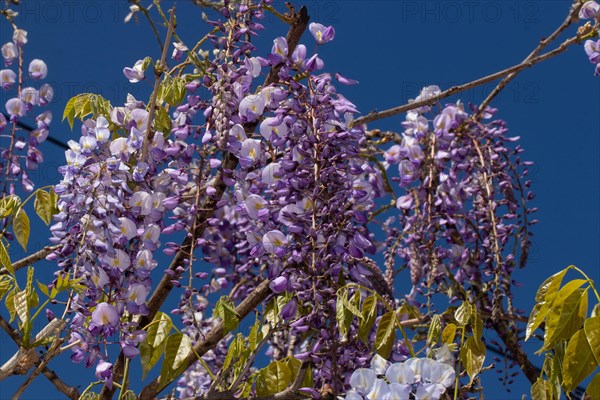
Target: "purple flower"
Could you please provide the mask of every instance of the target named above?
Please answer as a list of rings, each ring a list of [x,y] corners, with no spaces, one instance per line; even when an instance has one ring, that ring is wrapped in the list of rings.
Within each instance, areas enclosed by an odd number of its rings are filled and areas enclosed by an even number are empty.
[[[600,63],[600,40],[596,41],[591,40],[587,40],[584,44],[584,49],[591,63],[596,64]]]
[[[338,73],[336,73],[335,76],[337,80],[341,83],[345,85],[354,85],[359,83],[358,81],[348,78]]]
[[[131,83],[136,83],[144,79],[144,77],[143,60],[138,60],[134,65],[132,68],[127,67],[122,70],[124,74]]]
[[[21,117],[25,115],[26,113],[26,105],[20,99],[16,98],[12,98],[7,101],[5,105],[8,114],[11,115],[11,120],[12,118],[13,117]]]
[[[16,73],[13,71],[9,69],[2,69],[4,70],[0,70],[0,85],[4,90],[8,89],[12,86],[13,86],[16,81]]]
[[[309,26],[309,30],[319,45],[324,44],[333,40],[335,36],[335,29],[331,26],[326,27],[322,24],[313,22]]]
[[[106,386],[110,389],[112,389],[112,380],[113,376],[112,371],[112,363],[106,362],[104,360],[100,360],[96,368],[96,378],[100,380],[104,380]]]
[[[263,113],[265,108],[265,101],[263,97],[259,94],[257,95],[249,95],[245,97],[240,103],[239,108],[239,113],[241,117],[245,117],[246,121],[250,122],[255,120],[259,118]]]
[[[262,241],[264,249],[268,252],[274,254],[279,253],[278,249],[283,249],[288,243],[286,238],[284,234],[280,231],[276,230],[273,230],[266,233],[263,237]]]
[[[287,278],[283,277],[284,276],[279,276],[270,282],[269,285],[270,289],[275,293],[279,293],[284,292],[287,288],[287,282],[288,282]]]
[[[579,14],[579,18],[584,19],[591,19],[595,18],[599,15],[600,11],[600,5],[595,1],[591,0],[593,1],[588,1],[584,3],[584,4],[580,10]]]
[[[27,35],[27,31],[26,31],[22,29],[15,29],[13,33],[13,41],[16,45],[20,47],[28,42]]]
[[[8,42],[3,45],[1,49],[1,52],[7,66],[11,65],[14,60],[16,59],[17,55],[17,49],[14,43],[12,42]]]
[[[46,65],[44,61],[39,59],[35,59],[30,62],[28,72],[29,70],[29,74],[33,79],[37,80],[46,78],[48,70]]]
[[[269,60],[272,65],[278,65],[287,57],[288,53],[288,45],[286,39],[283,37],[279,37],[275,39],[274,38],[274,42],[271,53],[269,56]]]
[[[98,304],[96,308],[92,314],[92,321],[98,325],[102,326],[107,325],[114,327],[116,327],[120,319],[115,307],[105,302]]]

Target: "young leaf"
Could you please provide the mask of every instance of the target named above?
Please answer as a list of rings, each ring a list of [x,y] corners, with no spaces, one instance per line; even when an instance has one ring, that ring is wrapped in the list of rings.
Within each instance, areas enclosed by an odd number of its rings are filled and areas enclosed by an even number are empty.
[[[545,350],[551,349],[558,340],[568,340],[576,331],[580,329],[585,319],[587,311],[587,303],[588,299],[587,292],[588,289],[577,288],[573,291],[564,300],[561,292],[569,285],[565,285],[554,302],[546,318],[546,326],[544,340],[544,346],[538,352]]]
[[[430,347],[431,346],[438,342],[441,332],[442,328],[440,316],[436,314],[436,315],[433,316],[431,320],[427,338],[427,343]]]
[[[179,333],[173,333],[167,339],[165,345],[165,354],[161,370],[159,386],[162,390],[171,380],[181,374],[186,368],[185,360],[192,352],[192,346],[190,338],[186,335]]]
[[[0,265],[4,266],[9,272],[10,274],[14,276],[15,272],[12,266],[12,264],[11,260],[2,240],[0,240]]]
[[[38,215],[47,226],[52,222],[54,207],[50,193],[46,192],[42,190],[37,190],[35,199],[34,204],[34,209]]]
[[[471,304],[466,301],[462,301],[464,302],[458,308],[455,312],[454,316],[456,320],[460,325],[465,326],[469,322],[471,315]]]
[[[23,290],[16,293],[13,300],[15,309],[18,316],[22,323],[25,324],[29,321],[29,309],[28,304],[27,291]]]
[[[442,333],[442,343],[446,344],[450,344],[454,342],[456,331],[457,328],[455,324],[451,323],[449,323],[444,329]]]
[[[225,331],[229,332],[237,328],[239,321],[239,317],[235,309],[233,301],[227,296],[222,296],[217,302],[214,309],[213,315],[219,317],[223,322]]]
[[[14,301],[15,294],[17,290],[18,289],[14,288],[10,290],[6,296],[5,301],[5,305],[9,313],[10,318],[9,323],[13,321],[16,315],[16,311]]]
[[[463,345],[460,351],[460,358],[465,366],[472,384],[474,378],[482,368],[485,358],[486,349],[484,344],[480,341],[476,340],[472,337],[468,337],[466,341]]]
[[[154,366],[158,361],[164,352],[164,346],[162,346],[172,328],[172,322],[169,316],[162,312],[158,312],[153,321],[153,324],[148,327],[146,340],[140,344],[140,358],[142,365],[142,379],[144,379],[146,375]]]
[[[292,374],[289,368],[284,361],[279,360],[272,362],[265,368],[260,371],[257,378],[256,390],[258,396],[268,396],[283,391],[290,383],[292,379]]]
[[[568,343],[562,370],[563,378],[563,387],[567,393],[571,391],[584,379],[595,370],[598,365],[595,359],[585,334],[584,329],[579,329],[571,338]]]
[[[20,245],[26,250],[29,238],[30,232],[30,224],[29,219],[27,215],[23,209],[19,209],[13,221],[13,230],[16,238]]]
[[[359,322],[359,336],[361,340],[365,343],[367,343],[369,334],[372,328],[377,316],[377,300],[374,295],[370,295],[363,301],[362,310],[362,318]]]
[[[357,304],[360,304],[360,292],[358,291],[357,290],[349,301],[346,296],[342,297],[342,301],[347,310],[351,312],[355,317],[356,315],[359,319],[363,318],[362,314],[358,308]]]
[[[300,368],[303,362],[294,357],[288,357],[282,360],[286,362],[286,363],[290,370],[291,371],[292,381],[295,380],[299,372]],[[300,387],[313,387],[313,380],[312,371],[309,365],[308,366],[303,380]]]
[[[347,291],[343,291],[342,293],[338,293],[338,296],[336,302],[336,319],[340,335],[342,341],[347,341],[347,336],[353,315],[348,312],[344,304],[344,300],[347,295]]]
[[[259,343],[263,338],[263,336],[260,325],[260,321],[257,319],[255,323],[252,327],[249,334],[248,339],[249,347],[251,351],[254,351],[257,347]]]
[[[377,331],[376,335],[375,346],[375,350],[385,359],[389,358],[393,345],[395,341],[395,311],[387,311],[381,318],[379,322]]]
[[[532,400],[553,400],[551,386],[548,381],[538,378],[538,380],[533,384],[531,388],[531,392]]]
[[[77,96],[75,96],[68,100],[64,110],[62,121],[64,121],[66,117],[68,121],[71,129],[73,129],[74,120],[75,116],[75,111],[74,106]]]
[[[45,296],[50,297],[50,292],[49,294],[48,288],[47,286],[38,281],[36,281],[36,283],[38,287]]]
[[[584,332],[597,364],[600,365],[600,317],[592,317],[584,320]]]
[[[528,339],[544,320],[557,294],[564,276],[570,268],[570,267],[555,274],[544,281],[538,290],[536,296],[536,304],[530,315],[527,325],[525,340],[529,340]]]
[[[13,281],[9,276],[5,275],[1,275],[0,278],[0,300],[3,300],[2,299],[7,292],[12,289],[13,286],[12,281]]]
[[[600,400],[600,373],[597,373],[592,379],[588,386],[587,386],[585,394],[586,393],[591,399],[592,400]]]

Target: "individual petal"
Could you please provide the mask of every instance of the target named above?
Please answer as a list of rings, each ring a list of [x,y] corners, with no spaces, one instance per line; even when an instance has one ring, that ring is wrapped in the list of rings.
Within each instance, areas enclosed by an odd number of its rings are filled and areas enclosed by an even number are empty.
[[[378,354],[375,354],[371,361],[370,366],[370,368],[374,371],[379,375],[384,375],[388,367],[389,362]]]
[[[98,304],[92,314],[92,321],[98,325],[109,325],[113,327],[116,327],[120,319],[115,307],[105,302],[103,302]]]
[[[393,363],[387,370],[385,375],[389,382],[394,383],[394,382],[402,384],[413,384],[415,381],[415,376],[413,370],[405,363]]]
[[[418,385],[415,395],[415,400],[439,400],[446,390],[444,386],[437,384],[428,384]]]
[[[268,232],[264,235],[262,240],[263,246],[267,252],[274,254],[278,248],[284,248],[288,243],[286,238],[284,234],[280,231],[276,230],[273,230]]]
[[[372,388],[367,395],[367,399],[372,400],[378,400],[387,398],[390,392],[389,384],[382,379],[376,379],[374,383]]]
[[[29,74],[33,79],[37,80],[46,78],[47,74],[48,71],[47,66],[43,60],[37,59],[33,59],[30,63],[28,68]]]
[[[359,368],[354,371],[350,379],[350,384],[353,389],[362,395],[366,395],[372,390],[375,383],[378,380],[376,372],[370,369],[364,368]]]
[[[283,292],[287,289],[287,285],[288,281],[287,278],[283,277],[284,276],[279,276],[270,282],[269,285],[270,289],[275,293],[279,293]]]

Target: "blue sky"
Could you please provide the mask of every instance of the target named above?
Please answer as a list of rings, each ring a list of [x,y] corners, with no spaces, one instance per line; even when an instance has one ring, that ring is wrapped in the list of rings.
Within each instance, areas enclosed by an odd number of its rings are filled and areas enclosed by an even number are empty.
[[[337,34],[334,42],[318,50],[328,71],[341,73],[359,81],[359,85],[341,90],[364,113],[400,105],[417,95],[421,87],[432,84],[445,88],[472,80],[518,63],[562,22],[568,11],[570,1],[385,1],[352,0],[348,1],[305,1],[312,21],[335,26]],[[530,173],[536,195],[533,205],[539,207],[533,247],[528,267],[515,273],[515,278],[525,284],[515,292],[516,307],[531,310],[535,291],[545,278],[570,264],[580,266],[595,282],[600,282],[600,78],[595,76],[581,45],[575,46],[565,53],[521,73],[492,104],[500,109],[497,117],[506,120],[513,135],[520,135],[526,158],[537,163]],[[47,80],[55,88],[55,99],[50,108],[55,115],[50,134],[63,141],[79,137],[60,118],[68,98],[83,92],[97,92],[115,104],[123,103],[128,92],[143,99],[150,89],[149,81],[133,86],[124,77],[121,69],[148,55],[158,59],[158,46],[146,21],[122,23],[129,9],[126,1],[57,1],[23,0],[17,23],[29,32],[29,42],[25,47],[26,59],[41,58],[48,64],[49,72]],[[192,6],[190,1],[179,1],[178,6],[178,35],[190,44],[207,31],[200,22],[200,9]],[[46,142],[41,147],[47,161],[32,177],[39,186],[56,182],[60,178],[55,168],[64,163],[64,151]],[[63,356],[49,365],[68,383],[84,386],[93,379],[93,369],[86,370]],[[529,386],[524,378],[518,376],[510,394],[498,384],[496,373],[483,375],[489,399],[520,399],[523,393],[529,393]],[[268,27],[256,41],[263,55],[267,55],[274,37],[285,34],[285,28],[270,15],[264,24]],[[62,398],[45,378],[38,378],[22,397],[28,399]],[[480,102],[492,88],[491,84],[461,94],[450,101]],[[49,230],[36,222],[30,248],[34,250],[46,245]],[[371,128],[400,131],[403,115],[370,124]],[[16,378],[1,382],[0,399],[9,398],[23,380]],[[6,335],[1,331],[0,360],[7,360],[15,349]],[[52,264],[40,264],[36,276],[39,280],[50,279]],[[10,27],[3,20],[0,30],[2,44],[10,38]],[[310,50],[314,40],[307,34],[302,40]],[[537,349],[539,343],[526,343],[527,351]],[[19,260],[23,254],[16,250],[11,258]],[[8,98],[2,91],[0,101],[2,107]],[[163,5],[166,10],[172,2],[164,0]],[[536,364],[541,365],[541,358],[534,358]]]

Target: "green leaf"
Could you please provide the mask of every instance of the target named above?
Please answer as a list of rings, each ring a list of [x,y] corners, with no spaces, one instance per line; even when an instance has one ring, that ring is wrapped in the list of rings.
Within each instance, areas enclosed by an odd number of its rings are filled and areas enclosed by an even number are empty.
[[[286,357],[283,361],[285,361],[291,372],[292,380],[295,380],[300,368],[303,362],[294,357]],[[303,380],[300,387],[313,387],[314,383],[313,380],[312,369],[308,366]]]
[[[26,213],[23,209],[19,209],[14,218],[13,223],[13,230],[16,238],[20,245],[26,250],[30,234],[30,224],[29,219]]]
[[[10,274],[14,276],[15,272],[11,262],[10,257],[1,239],[0,242],[0,264],[6,268],[9,272]]]
[[[483,334],[483,321],[481,317],[477,312],[475,307],[472,308],[475,310],[471,318],[472,330],[474,338],[479,341],[482,338]]]
[[[358,304],[360,304],[360,292],[358,291],[357,290],[349,301],[346,296],[342,297],[342,301],[345,308],[360,319],[364,318],[363,317],[362,314],[358,307]]]
[[[545,280],[539,288],[536,294],[536,304],[530,315],[526,330],[526,335],[525,340],[529,340],[528,339],[544,320],[556,296],[561,283],[564,276],[570,268],[570,267],[557,273]]]
[[[227,370],[230,364],[235,361],[236,365],[239,361],[240,355],[246,351],[246,344],[243,335],[238,333],[235,337],[231,342],[228,349],[227,354],[223,363],[223,367],[221,368],[223,371]]]
[[[260,342],[263,338],[263,335],[261,330],[260,321],[256,320],[255,324],[252,327],[249,334],[248,339],[249,347],[251,351],[255,351],[257,347]]]
[[[361,340],[365,343],[367,343],[369,334],[373,326],[377,316],[377,299],[374,295],[370,295],[363,301],[362,310],[362,318],[359,322],[359,331],[358,333]]]
[[[34,209],[38,215],[47,226],[52,222],[54,207],[51,194],[42,190],[37,190],[35,199],[34,204]]]
[[[214,309],[213,315],[216,316],[222,320],[224,324],[225,333],[229,332],[237,328],[239,321],[239,316],[235,310],[235,306],[232,300],[227,296],[222,296],[217,302]]]
[[[431,320],[427,338],[427,344],[430,346],[438,342],[442,329],[441,319],[439,315],[435,314]]]
[[[387,311],[381,318],[378,325],[376,336],[375,345],[375,349],[383,358],[388,359],[395,341],[395,311]]]
[[[450,344],[454,342],[456,331],[457,328],[455,324],[451,323],[450,323],[448,324],[447,324],[442,333],[442,343],[446,344]]]
[[[563,364],[562,372],[563,376],[563,387],[566,392],[570,392],[598,366],[591,348],[585,334],[584,329],[579,329],[571,338],[568,343]]]
[[[532,400],[553,400],[551,386],[546,380],[539,378],[531,387],[531,392]]]
[[[167,111],[162,107],[156,107],[156,115],[154,123],[154,130],[162,132],[165,134],[165,137],[170,133],[172,124],[171,120]]]
[[[16,291],[18,291],[14,288],[10,290],[6,296],[5,301],[5,305],[9,313],[10,318],[9,323],[13,321],[16,315],[16,311],[14,303],[14,299]]]
[[[146,375],[154,366],[158,361],[164,352],[164,346],[162,346],[166,339],[172,328],[172,322],[170,317],[166,314],[162,312],[158,312],[154,318],[152,323],[147,330],[147,336],[145,341],[140,344],[140,358],[142,365],[142,379],[144,379]]]
[[[461,348],[460,353],[460,358],[465,366],[471,382],[472,383],[474,378],[480,371],[484,363],[486,350],[485,346],[480,340],[476,340],[472,337],[468,337],[466,341]]]
[[[592,317],[584,320],[584,332],[595,359],[597,365],[600,365],[600,317]]]
[[[7,292],[13,288],[13,279],[10,277],[6,275],[1,275],[0,278],[0,300],[3,300],[2,299]]]
[[[170,383],[172,379],[180,375],[187,367],[185,360],[192,352],[192,346],[190,338],[186,335],[179,333],[173,333],[167,339],[165,345],[165,353],[160,376],[160,381],[159,385],[161,389]]]
[[[292,374],[289,368],[284,361],[279,360],[272,362],[265,368],[260,371],[257,377],[256,388],[258,396],[268,396],[283,391],[290,383],[292,379]]]
[[[16,293],[13,300],[15,309],[18,316],[22,323],[27,323],[29,319],[29,309],[27,299],[27,292],[24,290]]]
[[[341,337],[341,341],[344,342],[348,339],[347,336],[350,326],[352,319],[352,315],[347,310],[344,304],[344,300],[348,294],[346,290],[345,290],[340,293],[339,291],[336,301],[336,319],[338,327],[339,332]]]
[[[555,300],[547,316],[544,340],[544,346],[538,352],[551,349],[558,340],[568,340],[576,331],[580,329],[585,319],[587,312],[587,303],[588,299],[587,292],[589,288],[584,289],[576,287],[572,292],[567,283],[561,290]],[[569,296],[564,298],[565,293]]]
[[[454,316],[459,325],[465,326],[469,321],[472,313],[471,308],[471,304],[464,300],[460,307],[456,310]]]
[[[77,96],[74,96],[68,101],[63,112],[62,122],[66,118],[68,121],[71,129],[73,129],[74,120],[75,116],[75,111],[74,106]]]
[[[591,397],[591,400],[600,400],[600,373],[597,373],[592,379],[586,389],[586,394]]]
[[[47,286],[36,280],[36,283],[38,287],[45,296],[50,297],[50,294]]]

